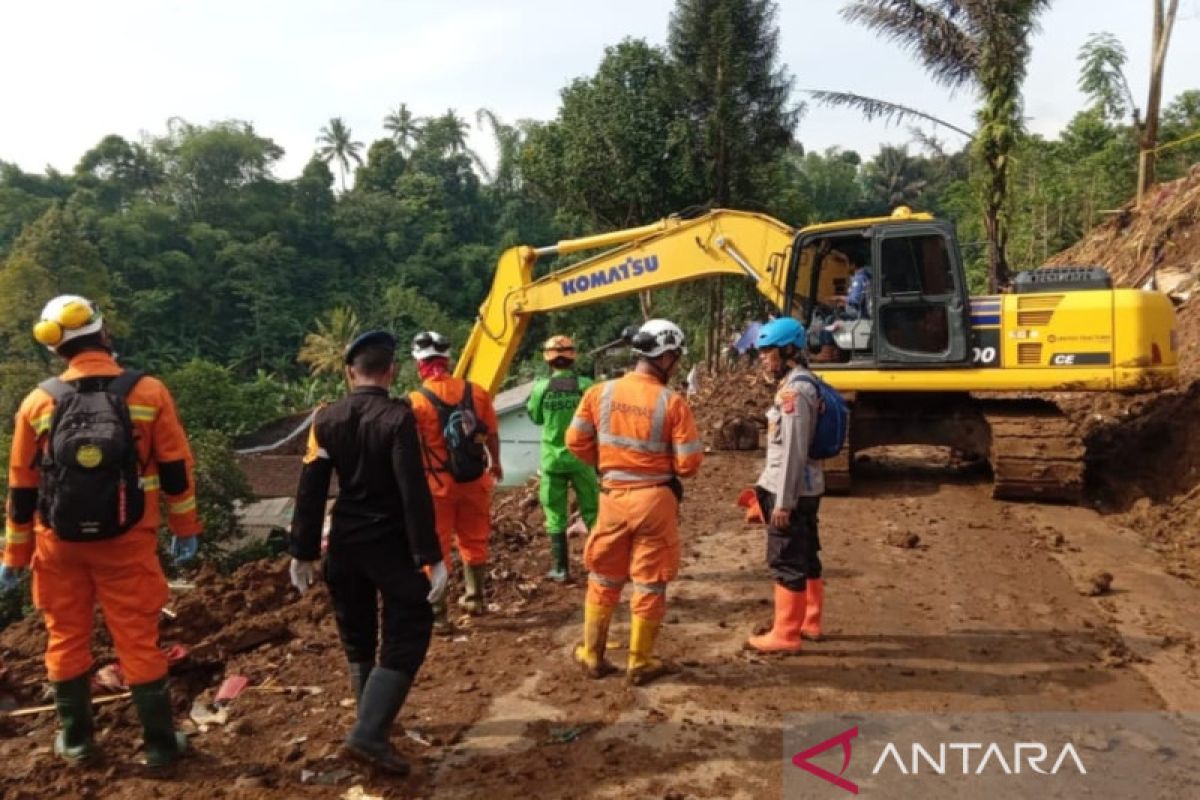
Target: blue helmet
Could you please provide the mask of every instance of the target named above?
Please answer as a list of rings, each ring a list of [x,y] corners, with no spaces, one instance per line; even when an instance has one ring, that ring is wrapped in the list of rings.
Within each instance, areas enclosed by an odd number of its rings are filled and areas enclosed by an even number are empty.
[[[807,343],[807,334],[804,325],[799,321],[790,317],[780,317],[768,322],[761,327],[758,333],[755,344],[756,348],[761,349],[774,347],[779,348],[791,345],[802,349]]]

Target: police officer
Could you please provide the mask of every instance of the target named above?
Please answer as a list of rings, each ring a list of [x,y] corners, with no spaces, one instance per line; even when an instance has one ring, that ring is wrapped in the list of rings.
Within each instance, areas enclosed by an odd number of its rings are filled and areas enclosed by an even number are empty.
[[[800,652],[802,638],[820,639],[824,589],[818,529],[818,512],[825,485],[821,462],[809,458],[809,447],[815,433],[821,399],[805,358],[807,335],[804,326],[792,317],[780,317],[761,327],[756,342],[764,372],[779,383],[772,407],[767,411],[768,429],[766,460],[756,486],[757,501],[767,524],[767,559],[774,581],[774,620],[770,632],[748,638],[747,647],[760,652]]]
[[[445,595],[447,574],[436,533],[432,500],[428,491],[415,419],[408,400],[388,397],[396,373],[394,336],[386,331],[372,331],[356,337],[345,353],[346,376],[352,390],[347,397],[316,412],[299,485],[290,545],[292,582],[302,594],[315,579],[327,496],[332,473],[337,472],[339,491],[333,510],[323,576],[329,588],[358,706],[358,718],[343,746],[344,754],[401,775],[410,769],[390,743],[389,731],[425,658],[432,632],[433,616],[430,604]],[[421,571],[429,566],[430,579]]]

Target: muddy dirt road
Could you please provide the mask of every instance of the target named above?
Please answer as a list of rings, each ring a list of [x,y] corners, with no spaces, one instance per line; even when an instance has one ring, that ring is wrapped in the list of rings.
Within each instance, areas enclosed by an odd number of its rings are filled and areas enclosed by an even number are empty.
[[[498,610],[450,639],[438,639],[402,719],[409,736],[396,739],[416,762],[413,776],[402,781],[366,774],[336,759],[336,746],[350,720],[343,666],[322,594],[287,601],[281,563],[261,570],[249,621],[277,620],[277,637],[254,649],[210,646],[207,662],[178,677],[179,694],[194,694],[218,681],[221,672],[320,688],[318,693],[247,692],[231,709],[230,723],[195,735],[196,752],[170,781],[150,783],[129,763],[136,742],[131,709],[102,710],[98,724],[110,761],[85,771],[65,771],[49,755],[52,720],[6,722],[0,740],[4,797],[342,797],[354,786],[381,797],[493,798],[568,797],[753,798],[779,796],[782,780],[781,727],[785,713],[798,711],[1101,710],[1200,709],[1200,678],[1194,652],[1200,629],[1194,613],[1200,593],[1165,571],[1133,537],[1087,509],[993,502],[983,479],[891,458],[868,464],[852,498],[827,498],[821,512],[827,584],[827,639],[797,657],[759,658],[739,650],[746,634],[771,616],[761,530],[744,526],[733,500],[739,487],[752,479],[760,454],[711,454],[684,507],[683,578],[672,586],[660,651],[679,665],[679,672],[645,688],[629,689],[618,676],[592,682],[573,670],[566,653],[578,635],[582,589],[540,583],[544,542],[508,542]],[[623,665],[627,612],[619,615],[611,637],[623,645],[609,655]],[[1091,597],[1092,577],[1103,570],[1115,576],[1109,592]],[[0,647],[11,667],[13,633],[5,632]]]

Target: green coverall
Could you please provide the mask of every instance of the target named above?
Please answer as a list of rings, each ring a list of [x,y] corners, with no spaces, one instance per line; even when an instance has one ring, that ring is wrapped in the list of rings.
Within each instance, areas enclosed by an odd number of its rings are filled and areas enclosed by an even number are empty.
[[[595,525],[598,512],[598,480],[594,468],[578,460],[565,446],[565,435],[584,392],[593,382],[590,378],[579,376],[571,369],[554,369],[550,376],[537,379],[527,405],[527,412],[534,423],[543,427],[541,450],[541,472],[539,498],[545,514],[547,534],[564,534],[568,525],[568,486],[573,485],[581,514],[589,530]]]

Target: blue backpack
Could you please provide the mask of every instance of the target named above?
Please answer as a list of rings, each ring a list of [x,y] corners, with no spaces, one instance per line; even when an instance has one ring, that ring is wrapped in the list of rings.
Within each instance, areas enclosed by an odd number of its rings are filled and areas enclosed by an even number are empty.
[[[849,422],[849,409],[845,400],[838,391],[816,375],[805,373],[797,376],[798,379],[813,386],[817,390],[819,397],[818,413],[815,428],[808,455],[810,459],[819,460],[829,459],[840,453],[846,441]]]

